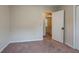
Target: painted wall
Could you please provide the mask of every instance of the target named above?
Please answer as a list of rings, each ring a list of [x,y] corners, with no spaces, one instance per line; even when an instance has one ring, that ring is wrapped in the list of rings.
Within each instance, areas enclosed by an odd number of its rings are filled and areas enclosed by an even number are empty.
[[[53,9],[49,7],[52,7],[50,6],[11,6],[11,21],[12,19],[11,23],[12,27],[11,25],[12,30],[11,28],[12,40],[14,42],[18,42],[22,41],[20,42],[25,41],[32,41],[39,40],[43,40],[43,19],[44,19],[42,15],[42,12],[43,14],[44,10],[49,9]]]
[[[9,19],[10,21],[9,16],[9,6],[0,6],[0,53],[4,47],[8,44],[9,40]]]

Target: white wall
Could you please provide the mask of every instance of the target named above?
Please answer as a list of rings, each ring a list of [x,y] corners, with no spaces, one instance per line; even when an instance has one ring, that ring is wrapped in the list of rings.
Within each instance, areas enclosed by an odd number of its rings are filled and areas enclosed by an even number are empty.
[[[9,43],[9,7],[7,6],[0,6],[0,53],[4,47]]]
[[[73,45],[73,6],[72,5],[68,5],[66,6],[62,6],[61,10],[62,9],[65,10],[65,43],[70,46],[72,47]]]
[[[43,21],[44,19],[42,14],[45,10],[50,9],[48,10],[53,10],[52,6],[0,6],[0,53],[9,43],[14,42],[18,42],[29,41],[42,40],[43,38]]]
[[[25,41],[32,41],[39,40],[43,40],[43,18],[42,14],[44,11],[44,10],[48,9],[52,9],[48,6],[11,6],[11,18],[12,22],[11,20],[12,24],[12,32],[11,30],[12,38],[12,42],[19,42],[22,41],[20,42]]]

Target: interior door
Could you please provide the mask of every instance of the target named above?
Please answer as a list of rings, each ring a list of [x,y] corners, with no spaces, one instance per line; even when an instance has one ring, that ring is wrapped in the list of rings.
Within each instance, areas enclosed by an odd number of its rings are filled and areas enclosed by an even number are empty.
[[[64,41],[64,10],[60,10],[60,11],[53,12],[52,17],[52,39],[53,39],[59,42],[63,43]]]
[[[76,49],[78,49],[79,51],[79,6],[77,6],[76,9],[76,25],[75,23],[76,27],[75,32],[76,30],[75,34],[76,33],[75,37],[76,35],[76,42],[75,40],[76,45]]]

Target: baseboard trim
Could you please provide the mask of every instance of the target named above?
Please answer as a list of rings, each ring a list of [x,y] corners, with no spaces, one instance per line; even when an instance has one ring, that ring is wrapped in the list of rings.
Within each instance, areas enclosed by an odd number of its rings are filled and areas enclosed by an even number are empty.
[[[44,39],[33,39],[35,40],[31,39],[33,40],[22,40],[10,41],[10,43],[14,43],[23,42],[27,42],[36,41],[40,41]]]
[[[6,43],[2,45],[0,46],[2,46],[0,50],[0,54],[4,49],[5,48],[11,43],[9,42]]]
[[[11,41],[6,43],[2,45],[1,44],[0,53],[11,43],[15,43],[22,42],[28,42],[35,41],[39,41],[43,40],[43,38],[41,39],[36,40],[38,39],[34,40],[36,39],[33,40],[22,40],[18,41],[20,40],[16,41]]]
[[[72,48],[73,48],[73,46],[66,42],[65,44]]]

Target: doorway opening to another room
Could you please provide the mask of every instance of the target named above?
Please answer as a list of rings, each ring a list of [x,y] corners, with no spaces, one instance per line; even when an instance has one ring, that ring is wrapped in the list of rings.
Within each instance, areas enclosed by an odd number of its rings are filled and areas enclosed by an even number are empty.
[[[64,10],[61,10],[53,12],[50,10],[48,10],[44,12],[44,19],[43,23],[44,21],[43,26],[44,27],[43,30],[44,34],[43,32],[43,38],[47,40],[52,40],[52,39],[59,42],[64,43],[65,42],[65,38],[64,40],[65,36],[64,33],[65,35],[64,26],[65,28],[64,23],[65,23],[64,20]]]
[[[44,33],[43,38],[48,38],[48,40],[51,40],[52,38],[52,11],[48,10],[47,9],[44,13],[44,17],[43,26],[43,31]]]

